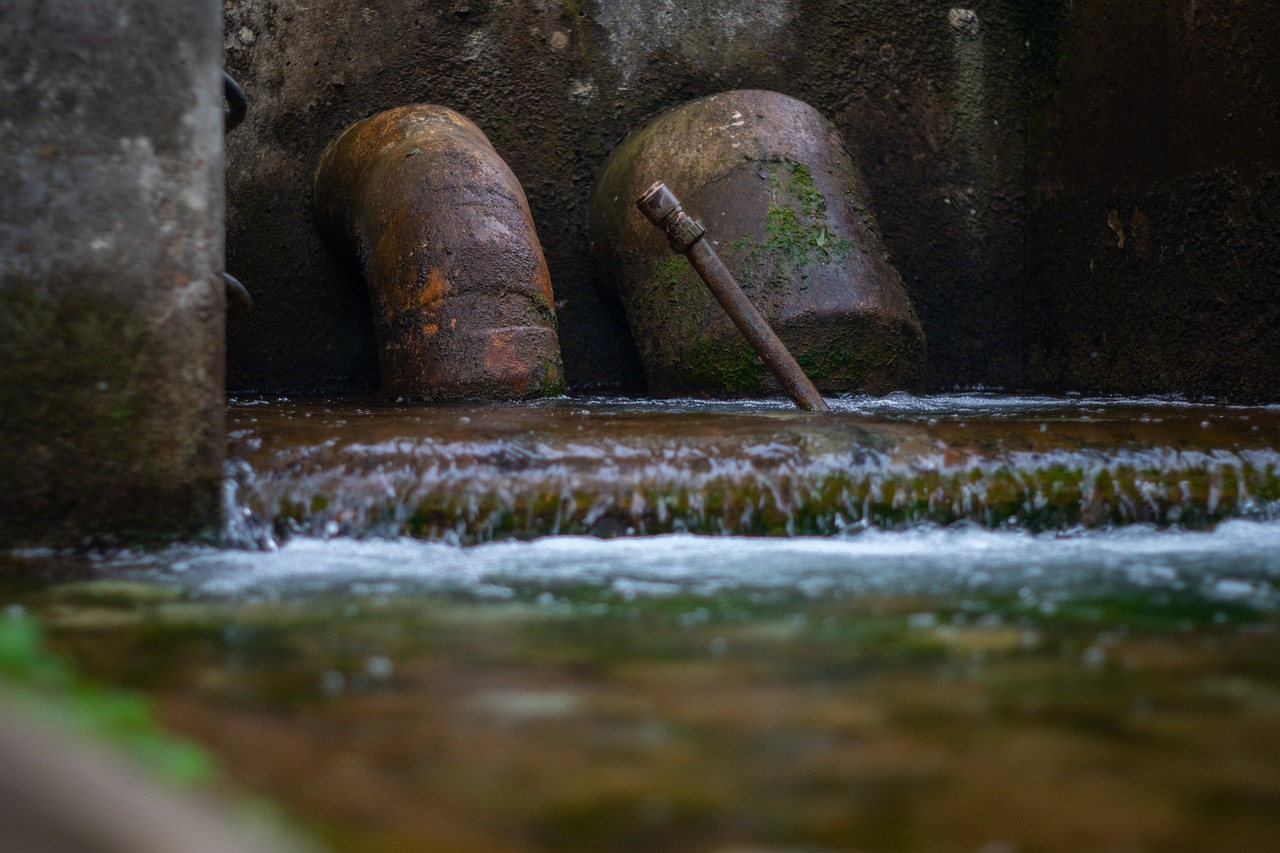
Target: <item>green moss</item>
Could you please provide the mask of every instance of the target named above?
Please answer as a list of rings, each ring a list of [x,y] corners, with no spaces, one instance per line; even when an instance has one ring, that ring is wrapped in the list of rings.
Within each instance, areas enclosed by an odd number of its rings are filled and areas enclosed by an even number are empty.
[[[768,166],[773,198],[765,214],[762,240],[747,234],[728,244],[728,252],[742,259],[738,262],[738,276],[746,289],[761,288],[788,289],[798,281],[802,290],[813,266],[839,263],[851,248],[850,240],[838,237],[829,227],[827,220],[828,201],[817,186],[808,167],[793,160]]]
[[[160,780],[181,786],[209,782],[214,774],[214,763],[200,747],[170,735],[159,727],[145,698],[118,690],[103,689],[81,679],[69,664],[47,651],[40,624],[28,616],[0,618],[0,682],[9,703],[26,714],[91,739],[106,742],[134,760]]]
[[[566,387],[563,377],[563,371],[560,364],[546,359],[543,364],[544,380],[539,387],[537,397],[552,397],[565,395]]]
[[[222,440],[220,394],[180,375],[201,376],[201,342],[146,322],[142,312],[104,292],[92,281],[58,283],[63,293],[50,297],[42,285],[7,273],[0,285],[0,450],[0,481],[8,484],[0,500],[0,545],[43,544],[78,546],[86,543],[143,545],[175,538],[206,538],[215,535],[220,505]]]
[[[666,255],[651,262],[650,286],[654,292],[672,294],[681,288],[683,282],[691,275],[691,268],[686,258],[675,253]]]
[[[690,383],[696,387],[723,389],[729,394],[758,395],[767,392],[766,369],[748,345],[740,344],[729,347],[715,341],[700,340],[690,345],[686,353],[684,367]]]
[[[834,342],[825,346],[811,347],[798,352],[796,359],[807,375],[818,378],[824,382],[843,387],[860,387],[864,384],[868,368],[861,352],[857,349],[838,342]]]
[[[794,161],[786,161],[784,164],[791,177],[789,189],[794,198],[800,203],[802,214],[814,219],[825,219],[827,210],[827,200],[817,187],[809,167]],[[771,175],[772,184],[778,188],[777,171]]]

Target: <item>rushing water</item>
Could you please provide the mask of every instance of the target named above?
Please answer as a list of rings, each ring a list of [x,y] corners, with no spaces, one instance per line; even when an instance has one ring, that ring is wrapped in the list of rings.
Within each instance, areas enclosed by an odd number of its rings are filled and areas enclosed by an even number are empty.
[[[682,532],[752,535],[825,535],[860,527],[903,529],[919,524],[970,521],[986,526],[1044,530],[1137,523],[1205,527],[1228,517],[1275,518],[1280,501],[1279,409],[1207,407],[1166,400],[1071,400],[985,396],[926,398],[894,396],[834,400],[834,414],[800,413],[773,403],[644,402],[559,400],[534,406],[480,405],[373,407],[269,401],[232,407],[233,474],[227,502],[233,543],[268,546],[290,535],[401,536],[462,543],[574,533],[604,536]]]
[[[778,404],[558,400],[529,406],[432,406],[246,400],[233,406],[228,547],[80,557],[34,552],[0,558],[0,602],[40,617],[54,645],[94,678],[150,694],[166,724],[212,749],[236,787],[270,797],[325,844],[349,851],[696,850],[1268,850],[1280,832],[1280,530],[1276,454],[1280,409],[1205,406],[1180,401],[898,396],[837,401],[834,416],[798,414]]]

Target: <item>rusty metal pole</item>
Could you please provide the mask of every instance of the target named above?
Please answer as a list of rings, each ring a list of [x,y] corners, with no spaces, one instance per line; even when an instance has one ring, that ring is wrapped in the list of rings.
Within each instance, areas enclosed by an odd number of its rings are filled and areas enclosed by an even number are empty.
[[[829,411],[829,406],[763,316],[743,292],[714,250],[703,238],[705,230],[701,223],[684,212],[678,199],[664,183],[660,181],[651,186],[637,201],[637,206],[650,222],[665,232],[675,252],[686,256],[695,270],[761,359],[799,408],[809,411]]]

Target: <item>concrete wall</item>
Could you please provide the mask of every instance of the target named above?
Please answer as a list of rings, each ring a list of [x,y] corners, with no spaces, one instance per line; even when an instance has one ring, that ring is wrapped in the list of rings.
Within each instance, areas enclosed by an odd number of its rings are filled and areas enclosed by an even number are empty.
[[[0,12],[0,485],[0,545],[136,542],[216,533],[225,439],[223,434],[222,123],[218,2],[214,0],[6,0]]]
[[[377,111],[409,102],[434,102],[458,109],[482,127],[525,186],[557,296],[566,378],[572,390],[640,390],[642,379],[626,326],[597,297],[587,271],[583,221],[590,188],[609,151],[648,116],[691,98],[735,88],[769,88],[806,100],[834,121],[867,174],[888,246],[908,286],[930,342],[930,384],[1019,384],[1023,377],[1024,186],[1025,25],[1022,0],[989,0],[960,8],[935,0],[398,0],[363,4],[340,0],[230,0],[226,4],[225,60],[250,97],[250,120],[228,138],[228,267],[254,293],[255,310],[228,328],[228,385],[233,391],[346,392],[376,390],[376,355],[368,301],[356,271],[339,265],[321,243],[310,215],[310,179],[321,149],[345,126]]]
[[[1213,394],[1243,400],[1280,400],[1280,66],[1280,17],[1266,0],[1130,0],[1126,2],[1044,3],[1034,24],[1033,95],[1030,107],[1029,315],[1033,328],[1029,351],[1029,379],[1041,387],[1104,392]]]
[[[230,139],[229,261],[258,299],[254,315],[229,327],[229,387],[246,391],[373,391],[376,361],[368,303],[355,270],[339,267],[318,240],[309,214],[309,177],[322,146],[347,123],[393,105],[425,100],[457,108],[481,125],[525,185],[557,294],[566,376],[572,390],[641,390],[640,373],[625,325],[600,302],[588,276],[583,238],[584,205],[595,175],[612,147],[649,116],[691,98],[736,87],[770,88],[807,100],[834,121],[869,180],[880,223],[928,337],[930,388],[979,385],[1057,390],[1215,394],[1241,399],[1280,399],[1280,301],[1273,298],[1280,267],[1280,229],[1274,226],[1280,194],[1280,20],[1264,0],[1089,0],[993,0],[961,6],[928,0],[403,0],[363,5],[337,0],[235,0],[227,3],[226,59],[253,99],[250,123]]]

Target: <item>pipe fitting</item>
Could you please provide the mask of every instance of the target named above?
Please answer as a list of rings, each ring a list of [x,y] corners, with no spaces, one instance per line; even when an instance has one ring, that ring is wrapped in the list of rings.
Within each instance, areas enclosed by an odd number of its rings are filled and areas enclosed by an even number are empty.
[[[701,222],[685,213],[680,202],[664,182],[659,181],[652,185],[637,201],[637,205],[648,220],[666,234],[674,252],[678,254],[685,254],[693,244],[704,236],[705,229]]]

